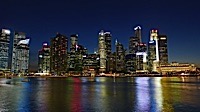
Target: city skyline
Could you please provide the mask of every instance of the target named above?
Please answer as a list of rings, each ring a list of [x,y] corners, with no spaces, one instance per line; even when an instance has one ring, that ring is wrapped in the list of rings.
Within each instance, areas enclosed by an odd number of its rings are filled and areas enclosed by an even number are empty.
[[[20,2],[6,1],[0,2],[3,4],[0,8],[2,11],[3,18],[0,18],[1,23],[0,27],[10,29],[13,31],[20,31],[25,32],[27,36],[31,38],[30,47],[30,59],[32,67],[33,68],[37,66],[37,63],[36,63],[38,51],[41,47],[44,41],[50,43],[50,38],[55,36],[56,32],[60,32],[61,34],[65,35],[69,38],[71,34],[79,33],[79,43],[83,44],[88,49],[90,53],[93,52],[94,48],[98,48],[98,34],[100,30],[110,31],[112,35],[112,44],[114,44],[114,40],[118,39],[127,49],[129,37],[133,35],[133,28],[138,25],[138,22],[142,27],[142,38],[143,42],[147,43],[150,35],[149,32],[152,28],[158,29],[160,33],[168,36],[168,42],[169,62],[173,61],[194,63],[200,65],[199,58],[200,52],[198,52],[199,47],[198,44],[200,40],[198,37],[200,36],[198,29],[199,23],[198,21],[200,17],[198,14],[199,10],[198,4],[193,1],[188,2],[186,1],[162,1],[162,5],[158,0],[148,1],[145,0],[141,1],[127,1],[122,4],[118,1],[103,1],[96,3],[90,0],[84,1],[60,1],[56,2],[48,1],[38,1],[38,0],[30,2],[22,0],[18,1]],[[60,9],[52,8],[50,8],[54,6],[60,6]],[[100,6],[105,7],[101,9]],[[95,8],[98,6],[99,8]]]

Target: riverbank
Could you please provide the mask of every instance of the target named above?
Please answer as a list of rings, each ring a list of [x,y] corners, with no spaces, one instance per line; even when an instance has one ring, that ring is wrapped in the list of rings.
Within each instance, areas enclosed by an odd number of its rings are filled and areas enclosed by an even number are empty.
[[[200,75],[169,75],[171,76],[167,75],[154,75],[150,74],[152,75],[147,74],[149,75],[144,74],[143,75],[139,75],[127,76],[94,76],[97,77],[111,77],[118,78],[133,77],[196,77],[200,76]],[[20,77],[35,78],[60,78],[75,77],[91,77],[89,76],[10,76],[4,77],[6,76],[0,76],[0,78],[13,78]]]

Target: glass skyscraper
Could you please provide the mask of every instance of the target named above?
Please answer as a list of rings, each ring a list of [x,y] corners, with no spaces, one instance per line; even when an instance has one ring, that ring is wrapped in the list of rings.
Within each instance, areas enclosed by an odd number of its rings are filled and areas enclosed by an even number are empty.
[[[11,34],[10,30],[4,29],[2,29],[0,33],[0,70],[4,70],[2,71],[7,70],[8,70],[9,55],[9,51],[10,39],[10,32]]]
[[[43,49],[39,50],[38,59],[38,72],[41,73],[50,73],[50,45],[49,47],[47,43],[44,43],[42,48]]]
[[[13,45],[12,58],[12,62],[11,71],[15,74],[24,74],[28,73],[29,61],[29,43],[30,39],[27,39],[25,33],[21,32],[15,32],[14,34]]]
[[[51,58],[50,56],[50,69],[51,73],[52,73],[56,75],[61,75],[66,73],[67,67],[67,50],[68,52],[67,47],[68,49],[67,45],[68,47],[67,42],[67,37],[58,33],[59,34],[55,35],[57,36],[51,39],[50,52],[51,50],[50,54]]]

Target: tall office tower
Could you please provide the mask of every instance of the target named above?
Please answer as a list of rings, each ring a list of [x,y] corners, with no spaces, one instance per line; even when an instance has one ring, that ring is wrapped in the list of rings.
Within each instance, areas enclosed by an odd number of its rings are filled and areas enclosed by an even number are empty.
[[[98,71],[98,60],[99,56],[96,54],[87,54],[83,56],[83,68],[82,66],[83,70],[83,75],[85,76],[92,73],[90,72],[92,71],[96,71],[94,72]]]
[[[129,53],[131,54],[135,54],[138,50],[138,46],[139,42],[138,44],[139,38],[137,37],[130,37],[129,42]]]
[[[112,64],[113,60],[112,61],[113,58],[112,57],[111,44],[111,38],[112,36],[110,32],[105,32],[104,35],[105,33],[105,38],[106,52],[106,57],[107,61],[106,62],[106,70],[107,72],[111,72],[113,70],[112,66],[113,62]]]
[[[78,34],[74,34],[70,36],[70,52],[69,67],[69,71],[74,71],[75,70],[75,66],[78,60],[76,59],[78,54],[77,55],[78,41]]]
[[[38,57],[38,72],[41,73],[50,73],[50,46],[46,43],[44,43],[42,48],[43,49],[39,50]]]
[[[68,50],[67,45],[68,47],[67,42],[67,37],[58,33],[57,33],[56,37],[55,37],[51,39],[50,52],[51,50],[50,54],[51,58],[50,56],[50,69],[51,73],[58,75],[61,75],[65,73],[67,69],[67,48]]]
[[[136,60],[135,62],[136,58],[136,54],[130,53],[132,54],[126,54],[125,59],[126,72],[131,73],[135,73],[136,71]]]
[[[141,42],[138,46],[138,50],[136,54],[136,69],[137,71],[135,72],[146,72],[147,68],[147,48],[146,44],[142,43]]]
[[[165,35],[158,35],[158,42],[159,52],[159,56],[160,60],[158,61],[160,61],[160,65],[167,64],[168,62],[168,56],[167,41],[167,36]]]
[[[87,55],[87,48],[85,48],[85,47],[81,45],[77,45],[77,48],[75,57],[73,61],[74,61],[74,71],[76,71],[80,73],[81,71],[82,73],[83,63],[83,56]]]
[[[115,46],[116,44],[116,71],[119,72],[124,72],[125,68],[125,50],[122,44],[116,41]]]
[[[70,41],[70,52],[75,53],[76,49],[77,51],[78,39],[78,34],[73,34],[72,36],[71,34]]]
[[[29,61],[29,43],[30,39],[27,39],[25,33],[21,32],[15,32],[14,34],[13,45],[12,60],[12,64],[11,71],[15,74],[24,74],[28,73]]]
[[[111,53],[111,37],[112,37],[110,32],[106,32],[104,33],[105,37],[105,42],[106,50],[106,54],[108,57]]]
[[[98,40],[99,44],[99,50],[98,50],[100,57],[100,65],[99,72],[105,72],[106,70],[106,57],[107,59],[106,54],[106,47],[105,38],[105,34],[103,30],[99,33],[99,42]]]
[[[138,26],[134,28],[135,32],[135,37],[139,38],[138,39],[138,43],[142,43],[141,31],[141,27],[139,26]]]
[[[151,30],[150,33],[150,39],[148,47],[148,53],[149,59],[148,57],[149,61],[148,65],[149,67],[149,71],[152,71],[157,72],[157,67],[159,67],[159,56],[158,41],[158,30]]]
[[[10,30],[6,29],[2,29],[0,33],[0,70],[4,71],[8,71],[8,67],[9,57],[9,51],[10,37],[10,32],[11,34]]]

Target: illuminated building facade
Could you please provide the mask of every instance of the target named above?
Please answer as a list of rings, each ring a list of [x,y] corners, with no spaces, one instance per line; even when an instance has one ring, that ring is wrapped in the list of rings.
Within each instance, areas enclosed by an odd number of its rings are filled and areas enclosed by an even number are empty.
[[[194,64],[182,63],[173,62],[169,64],[160,65],[159,71],[163,74],[172,73],[177,73],[182,72],[183,73],[190,72],[194,72],[198,69],[197,68]]]
[[[77,58],[77,54],[78,42],[78,34],[74,34],[70,36],[70,51],[69,66],[69,71],[74,71],[75,69],[76,63],[78,62]]]
[[[83,46],[79,44],[78,43],[78,34],[74,34],[70,36],[70,53],[68,62],[69,68],[68,66],[68,71],[70,71],[70,73],[79,72],[83,71],[82,70],[83,62],[83,56],[87,54],[87,49]]]
[[[99,59],[99,55],[95,54],[86,54],[88,55],[84,55],[83,58],[83,76],[86,76],[91,74],[91,71],[96,71],[97,72],[98,71]]]
[[[139,38],[137,37],[130,37],[129,42],[129,53],[131,54],[135,54],[138,50],[138,46],[139,42],[138,44]]]
[[[146,72],[147,68],[147,48],[146,44],[142,43],[138,44],[138,50],[136,54],[136,69],[137,71],[135,72]]]
[[[99,33],[99,42],[98,40],[99,44],[99,50],[98,50],[100,57],[100,63],[99,72],[106,72],[106,57],[107,59],[106,53],[106,49],[105,38],[105,34],[103,30]]]
[[[25,33],[21,32],[15,32],[14,34],[13,45],[12,58],[12,62],[11,71],[15,74],[24,74],[28,73],[29,61],[29,43],[30,39],[27,39]]]
[[[70,36],[70,51],[71,53],[75,53],[76,49],[77,51],[78,39],[78,34],[74,34]]]
[[[83,57],[87,55],[87,50],[84,46],[80,45],[77,45],[77,46],[76,50],[77,48],[76,52],[75,57],[76,55],[75,59],[74,63],[75,63],[74,67],[74,71],[81,72],[82,71],[83,61]]]
[[[51,73],[58,75],[61,75],[65,73],[67,69],[67,45],[68,47],[67,42],[67,37],[58,33],[59,34],[55,35],[57,36],[51,39],[50,52],[51,50],[50,54],[51,58],[50,56],[50,69]]]
[[[44,43],[42,48],[43,49],[39,50],[38,57],[38,72],[41,73],[50,73],[50,45],[49,47],[47,43]]]
[[[108,59],[107,64],[107,71],[111,73],[115,71],[116,67],[116,60],[115,59],[116,53],[115,52],[111,54],[110,54],[107,59]]]
[[[11,34],[10,30],[6,29],[2,29],[0,33],[0,70],[5,71],[9,70],[8,69],[9,57],[9,52],[10,38],[10,32]]]
[[[142,43],[141,28],[141,26],[138,26],[134,28],[135,33],[135,37],[139,38],[138,39],[138,43]]]
[[[158,35],[158,42],[159,52],[159,56],[160,60],[159,60],[161,65],[166,64],[168,64],[168,55],[167,40],[167,36],[165,35]]]
[[[107,72],[111,72],[113,69],[113,65],[112,67],[113,63],[113,57],[111,49],[111,38],[112,36],[110,32],[105,32],[104,35],[105,35],[105,39],[106,53],[106,60],[107,58],[106,63],[106,70]]]
[[[116,71],[119,72],[124,72],[125,70],[125,50],[122,44],[116,41],[115,46],[116,44]]]
[[[150,40],[148,46],[148,68],[149,66],[148,70],[151,72],[157,72],[157,67],[159,67],[159,56],[158,41],[158,30],[151,30],[150,33]]]
[[[127,54],[125,57],[125,61],[126,59],[125,64],[126,68],[126,72],[131,73],[135,73],[136,71],[136,60],[135,62],[136,58],[136,54]]]

